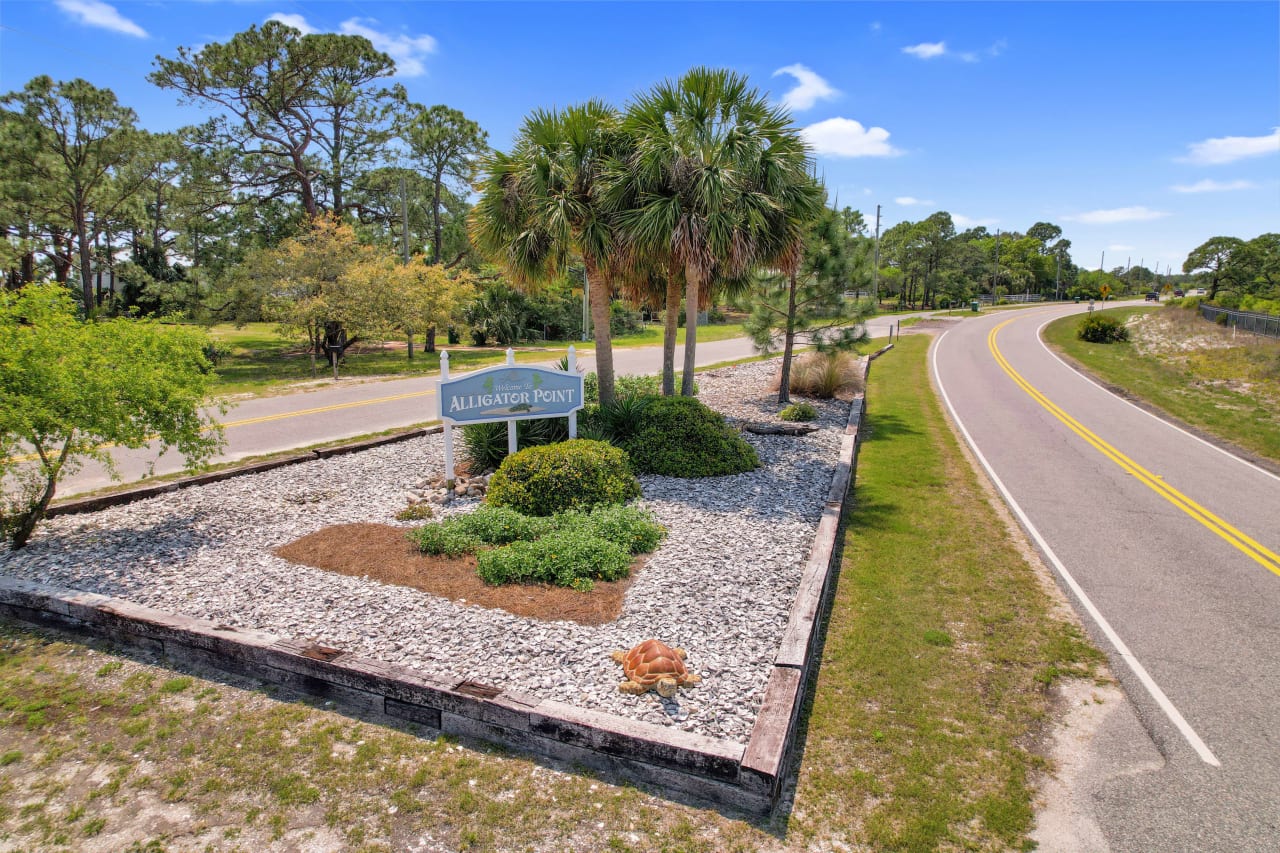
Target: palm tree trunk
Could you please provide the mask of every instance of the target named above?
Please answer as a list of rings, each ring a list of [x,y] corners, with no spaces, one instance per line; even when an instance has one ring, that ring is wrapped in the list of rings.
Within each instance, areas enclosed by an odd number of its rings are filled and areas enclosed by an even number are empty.
[[[675,396],[674,368],[675,354],[678,332],[678,318],[681,296],[679,279],[674,268],[668,274],[665,302],[662,379],[662,395],[667,396]]]
[[[589,282],[589,304],[595,339],[595,356],[599,401],[601,405],[608,405],[614,401],[614,372],[611,339],[610,314],[612,289],[611,282],[601,275],[596,263],[591,260],[585,260],[586,272]]]
[[[697,320],[701,280],[701,271],[691,264],[686,264],[685,306],[686,320],[686,332],[681,389],[681,396],[691,397],[695,395],[694,386],[694,375],[696,360],[696,342]]]

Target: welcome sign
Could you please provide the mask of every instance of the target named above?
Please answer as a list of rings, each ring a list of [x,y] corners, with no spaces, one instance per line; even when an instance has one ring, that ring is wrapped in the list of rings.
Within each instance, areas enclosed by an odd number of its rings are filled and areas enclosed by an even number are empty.
[[[505,365],[468,374],[457,379],[440,381],[438,386],[441,418],[456,423],[475,423],[565,416],[584,407],[584,384],[582,376],[546,368]]]

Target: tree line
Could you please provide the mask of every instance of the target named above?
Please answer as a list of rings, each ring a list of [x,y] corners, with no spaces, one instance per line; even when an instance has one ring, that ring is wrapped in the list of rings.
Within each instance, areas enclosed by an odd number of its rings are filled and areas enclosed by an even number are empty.
[[[138,128],[136,114],[111,92],[80,79],[58,83],[43,75],[0,99],[0,220],[7,238],[0,247],[0,262],[10,288],[47,277],[71,285],[86,312],[179,313],[206,320],[242,318],[247,312],[231,275],[255,250],[274,248],[324,214],[351,225],[362,242],[396,250],[406,264],[417,253],[432,265],[455,268],[466,255],[465,217],[475,159],[487,149],[487,134],[460,112],[443,105],[427,107],[410,102],[401,86],[385,85],[396,69],[393,60],[360,35],[306,34],[274,21],[200,48],[179,48],[175,58],[158,57],[150,82],[176,93],[183,104],[210,111],[208,119],[164,134]],[[103,281],[121,283],[114,302]]]

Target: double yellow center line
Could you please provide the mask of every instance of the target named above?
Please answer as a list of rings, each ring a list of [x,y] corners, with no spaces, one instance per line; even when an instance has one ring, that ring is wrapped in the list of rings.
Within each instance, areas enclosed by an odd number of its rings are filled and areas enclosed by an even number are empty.
[[[1113,462],[1173,505],[1229,543],[1238,550],[1276,575],[1280,577],[1280,556],[1174,488],[1105,441],[1063,410],[1027,381],[1009,363],[997,346],[997,335],[1006,326],[1013,322],[1013,317],[995,326],[988,335],[988,346],[998,364],[1017,385],[1058,420]]]

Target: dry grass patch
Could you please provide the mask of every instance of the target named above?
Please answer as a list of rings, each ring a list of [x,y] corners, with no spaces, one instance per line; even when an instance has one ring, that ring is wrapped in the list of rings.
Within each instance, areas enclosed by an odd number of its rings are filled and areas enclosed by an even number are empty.
[[[1203,320],[1197,312],[1172,306],[1161,309],[1123,308],[1103,312],[1125,321],[1131,330],[1131,343],[1095,345],[1073,339],[1078,316],[1058,319],[1045,328],[1044,336],[1047,342],[1114,389],[1181,422],[1248,452],[1280,464],[1280,341],[1232,331]]]

